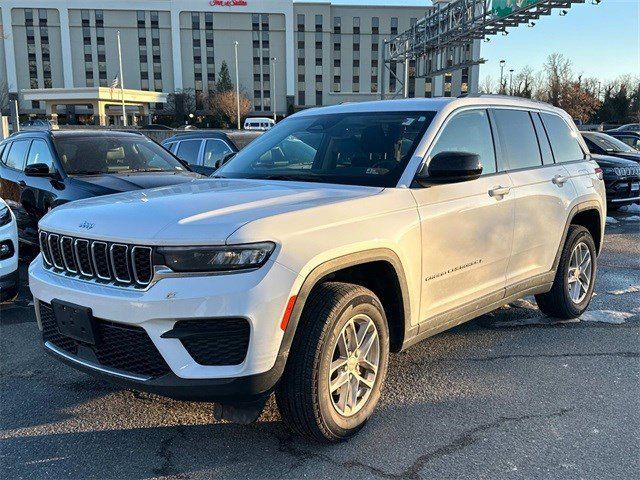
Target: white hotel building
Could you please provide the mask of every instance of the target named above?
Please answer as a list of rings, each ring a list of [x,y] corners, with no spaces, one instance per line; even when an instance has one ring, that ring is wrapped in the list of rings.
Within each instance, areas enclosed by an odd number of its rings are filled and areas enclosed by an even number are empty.
[[[432,7],[403,6],[402,1],[390,0],[387,6],[369,6],[282,0],[0,0],[0,83],[4,82],[10,92],[22,92],[29,89],[109,86],[118,71],[116,32],[121,31],[125,88],[170,93],[184,88],[207,93],[215,81],[223,61],[227,62],[234,82],[234,43],[239,41],[239,73],[241,89],[251,98],[255,112],[270,112],[274,95],[278,113],[284,113],[292,105],[297,108],[379,98],[382,84],[389,98],[402,90],[400,83],[382,64],[383,40],[407,29]],[[410,79],[409,96],[455,96],[478,88],[478,66],[437,77]],[[21,113],[44,113],[44,101],[24,101],[20,94]],[[404,77],[403,64],[389,66],[400,79]],[[480,53],[479,41],[469,46],[477,60]]]

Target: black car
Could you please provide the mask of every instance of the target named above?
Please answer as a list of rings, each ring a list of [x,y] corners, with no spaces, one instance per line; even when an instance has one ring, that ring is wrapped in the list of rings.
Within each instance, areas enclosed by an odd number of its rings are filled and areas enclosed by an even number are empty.
[[[607,134],[625,143],[636,150],[640,151],[640,133],[636,132],[628,131],[611,131],[606,133]]]
[[[592,154],[592,158],[598,163],[603,172],[603,176],[606,188],[607,200],[607,205],[610,210],[615,210],[621,206],[640,202],[640,165],[632,161],[616,157],[594,154]]]
[[[640,152],[631,147],[625,143],[605,133],[595,132],[583,132],[582,135],[589,149],[592,154],[605,155],[613,156],[630,160],[640,163]]]
[[[127,191],[189,182],[202,176],[191,171],[187,166],[156,143],[139,133],[87,131],[32,131],[16,133],[0,143],[0,195],[14,211],[17,220],[20,241],[37,245],[37,223],[42,216],[57,205],[78,199]]]
[[[205,175],[210,175],[227,160],[239,150],[235,143],[224,132],[197,131],[199,132],[181,133],[164,140],[162,144],[165,148],[182,160],[187,162],[192,170]]]

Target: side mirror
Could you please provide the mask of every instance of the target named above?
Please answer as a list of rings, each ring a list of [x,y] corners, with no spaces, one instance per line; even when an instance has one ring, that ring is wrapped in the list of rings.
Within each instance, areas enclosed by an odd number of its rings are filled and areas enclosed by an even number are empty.
[[[214,168],[218,169],[224,165],[230,160],[238,153],[236,152],[229,152],[223,156],[223,158],[215,162]]]
[[[420,186],[426,186],[434,184],[443,184],[463,182],[478,179],[482,172],[482,165],[479,155],[466,152],[450,152],[440,152],[432,158],[427,168],[418,173],[415,179]]]
[[[24,172],[26,176],[37,177],[49,177],[53,178],[57,176],[55,172],[54,173],[50,172],[50,169],[48,165],[43,163],[35,163],[25,167]]]

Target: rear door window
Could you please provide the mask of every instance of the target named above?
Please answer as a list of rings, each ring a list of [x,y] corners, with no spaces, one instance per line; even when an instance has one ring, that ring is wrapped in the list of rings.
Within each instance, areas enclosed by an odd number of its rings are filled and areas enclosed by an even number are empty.
[[[577,139],[577,135],[560,116],[554,114],[544,113],[540,114],[550,141],[556,163],[561,163],[575,161],[584,159],[585,155]]]
[[[430,156],[432,157],[441,152],[465,152],[479,155],[483,167],[482,174],[496,173],[496,161],[493,140],[487,110],[469,110],[457,114],[447,123],[432,150]]]
[[[30,144],[30,140],[21,140],[19,141],[14,141],[11,146],[4,162],[7,167],[17,170],[23,170],[24,166],[25,157]]]
[[[185,140],[180,142],[177,150],[176,154],[180,159],[184,160],[190,164],[198,164],[198,156],[202,140]]]
[[[507,109],[495,109],[494,114],[500,139],[506,159],[510,170],[515,170],[540,166],[542,165],[542,160],[537,138],[532,120],[528,111]]]

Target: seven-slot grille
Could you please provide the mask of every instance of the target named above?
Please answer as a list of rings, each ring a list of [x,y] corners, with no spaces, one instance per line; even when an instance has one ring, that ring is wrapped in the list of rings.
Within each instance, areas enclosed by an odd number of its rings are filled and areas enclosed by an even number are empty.
[[[144,287],[150,284],[153,276],[153,251],[151,247],[143,246],[134,246],[73,237],[40,231],[39,236],[40,246],[45,264],[53,270],[86,279],[92,279],[120,285],[127,285],[137,287]]]

